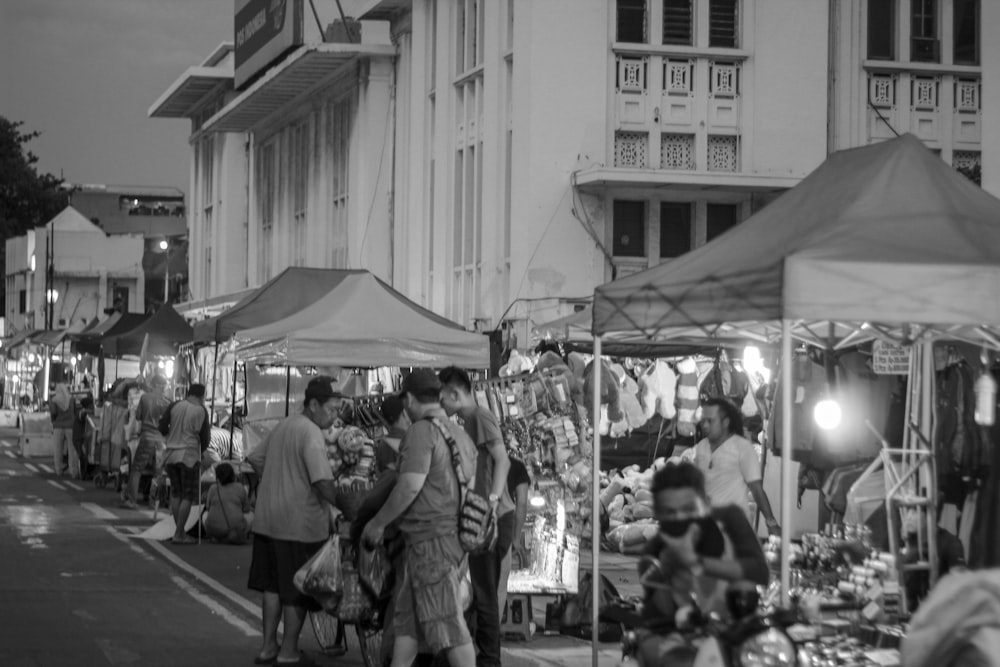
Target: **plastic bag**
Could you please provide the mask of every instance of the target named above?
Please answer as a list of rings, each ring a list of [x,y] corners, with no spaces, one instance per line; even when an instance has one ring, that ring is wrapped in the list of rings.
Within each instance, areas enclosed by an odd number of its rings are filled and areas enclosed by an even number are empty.
[[[344,591],[341,564],[341,552],[339,535],[333,535],[308,562],[297,571],[293,579],[294,585],[300,592],[313,598],[320,603],[324,610],[333,611],[339,604]]]

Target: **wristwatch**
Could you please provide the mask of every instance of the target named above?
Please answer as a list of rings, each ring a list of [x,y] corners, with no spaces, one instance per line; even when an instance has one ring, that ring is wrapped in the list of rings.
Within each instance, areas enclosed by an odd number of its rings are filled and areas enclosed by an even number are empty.
[[[497,494],[493,493],[491,493],[488,498],[490,503],[494,504],[498,503],[500,498]]]

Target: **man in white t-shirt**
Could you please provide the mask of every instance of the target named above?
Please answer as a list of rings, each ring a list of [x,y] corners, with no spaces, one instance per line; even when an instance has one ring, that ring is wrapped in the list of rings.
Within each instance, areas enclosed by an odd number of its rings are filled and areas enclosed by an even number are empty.
[[[742,415],[737,407],[725,399],[709,399],[702,402],[702,429],[706,437],[682,454],[682,458],[692,461],[704,473],[706,490],[714,508],[734,504],[744,509],[752,524],[749,498],[751,494],[764,518],[770,535],[780,536],[781,530],[762,485],[762,476],[759,458],[753,445],[743,437]]]

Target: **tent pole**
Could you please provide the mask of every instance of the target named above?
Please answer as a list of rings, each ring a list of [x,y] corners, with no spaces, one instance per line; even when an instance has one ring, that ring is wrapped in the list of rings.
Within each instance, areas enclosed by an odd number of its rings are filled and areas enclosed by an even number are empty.
[[[219,344],[217,341],[214,346],[214,355],[212,379],[211,419],[214,421],[215,417],[215,405],[217,381],[217,375],[219,351]]]
[[[791,321],[787,319],[782,319],[781,359],[782,413],[781,464],[781,503],[780,512],[782,529],[780,575],[781,589],[781,608],[788,608],[790,604],[792,517],[793,484],[792,467],[792,354]]]
[[[289,416],[290,385],[290,366],[286,366],[286,398],[285,413],[285,417]]]
[[[600,417],[601,413],[601,372],[602,336],[596,336],[593,343],[594,359],[594,370],[592,380],[594,384],[593,448],[592,514],[591,518],[592,528],[592,579],[591,583],[592,605],[592,667],[598,667],[600,590],[601,592],[599,559],[601,538],[600,464],[601,452]]]
[[[238,364],[238,360],[234,353],[234,362],[231,403],[230,424],[228,460],[232,460],[233,456],[233,445],[235,422],[236,397]]]

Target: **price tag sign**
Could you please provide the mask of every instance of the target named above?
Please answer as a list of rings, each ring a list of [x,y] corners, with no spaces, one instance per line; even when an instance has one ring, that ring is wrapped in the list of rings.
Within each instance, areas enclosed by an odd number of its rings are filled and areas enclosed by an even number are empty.
[[[910,349],[905,347],[890,344],[877,339],[873,344],[872,370],[878,375],[908,375],[910,363]]]

